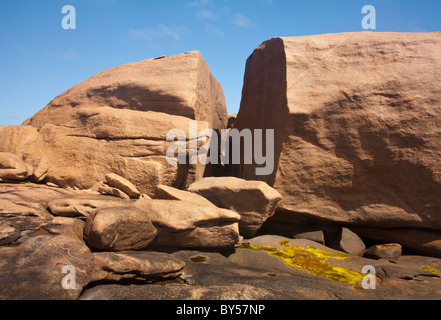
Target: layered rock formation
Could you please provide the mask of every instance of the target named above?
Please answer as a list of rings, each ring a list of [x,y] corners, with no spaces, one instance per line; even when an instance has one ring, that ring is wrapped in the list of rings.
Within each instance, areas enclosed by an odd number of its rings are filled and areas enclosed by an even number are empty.
[[[441,239],[441,201],[439,196],[441,189],[441,133],[439,125],[441,118],[441,33],[415,34],[361,32],[287,38],[275,38],[267,41],[257,48],[247,62],[242,102],[235,126],[239,129],[275,129],[275,170],[271,176],[255,176],[256,165],[242,165],[237,175],[248,180],[263,180],[284,195],[278,210],[292,214],[293,219],[302,218],[316,221],[338,223],[342,225],[383,228],[383,241],[388,240],[386,228],[400,228],[435,229]]]
[[[44,157],[49,167],[45,180],[63,187],[75,187],[86,189],[103,180],[106,173],[113,172],[131,181],[143,193],[154,195],[156,185],[163,184],[182,188],[204,175],[205,166],[201,164],[191,165],[187,164],[173,165],[166,160],[167,149],[173,143],[166,141],[167,133],[173,129],[183,130],[188,141],[199,138],[190,134],[190,120],[196,121],[199,131],[205,128],[220,129],[227,127],[228,117],[222,88],[212,75],[208,66],[197,51],[162,59],[150,59],[117,67],[98,74],[61,94],[42,110],[25,122],[23,126],[5,128],[1,133],[1,139],[8,142],[0,147],[0,151],[40,158]]]

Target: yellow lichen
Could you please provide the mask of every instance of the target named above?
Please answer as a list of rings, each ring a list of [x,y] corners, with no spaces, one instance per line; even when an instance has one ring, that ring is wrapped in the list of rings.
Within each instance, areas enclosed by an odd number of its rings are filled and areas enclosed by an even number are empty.
[[[244,248],[255,250],[264,251],[280,259],[292,267],[304,269],[309,271],[313,274],[319,276],[332,280],[354,285],[355,285],[362,281],[366,275],[361,273],[344,268],[332,265],[327,259],[346,260],[350,255],[344,253],[321,250],[313,247],[306,248],[288,245],[289,241],[281,241],[280,244],[284,248],[282,249],[273,247],[257,246],[245,245]]]
[[[441,277],[441,271],[439,270],[428,267],[422,267],[421,270],[435,274]]]

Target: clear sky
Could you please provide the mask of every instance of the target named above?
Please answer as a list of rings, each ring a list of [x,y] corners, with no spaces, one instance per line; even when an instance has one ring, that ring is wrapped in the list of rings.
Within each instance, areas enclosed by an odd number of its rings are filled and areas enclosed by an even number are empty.
[[[261,42],[277,36],[295,36],[330,33],[363,31],[361,22],[364,16],[361,12],[363,5],[373,5],[376,9],[376,32],[388,31],[405,32],[426,32],[441,31],[441,1],[437,0],[304,0],[157,0],[0,0],[0,125],[20,124],[39,110],[64,91],[99,72],[118,65],[164,55],[169,56],[195,50],[199,50],[209,65],[213,74],[220,82],[224,90],[230,115],[238,112],[240,103],[246,59]],[[73,5],[76,10],[76,30],[64,30],[61,23],[64,16],[61,11],[64,5]]]

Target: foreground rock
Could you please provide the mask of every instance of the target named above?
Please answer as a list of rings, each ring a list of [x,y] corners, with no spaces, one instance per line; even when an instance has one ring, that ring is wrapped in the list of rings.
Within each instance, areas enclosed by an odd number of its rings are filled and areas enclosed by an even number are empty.
[[[120,283],[120,281],[142,281],[146,283],[179,276],[185,263],[175,257],[162,253],[147,252],[101,253],[93,253],[83,240],[83,231],[85,224],[81,219],[60,217],[54,217],[46,208],[58,198],[73,198],[80,203],[82,197],[90,197],[89,192],[61,189],[27,183],[19,184],[11,184],[1,183],[0,188],[1,193],[0,202],[0,299],[5,300],[51,300],[78,299],[85,286],[103,283]],[[93,200],[82,199],[82,201],[100,206],[123,201],[103,196],[95,195]],[[75,283],[70,282],[72,271],[75,271]],[[62,286],[67,284],[68,290]]]
[[[310,241],[298,240],[272,236],[258,237],[250,242],[255,245],[275,249],[284,247],[280,246],[280,241],[287,241],[290,249],[286,252],[295,262],[307,252],[312,263],[327,265],[344,274],[357,274],[366,276],[360,272],[365,264],[372,264],[377,269],[377,290],[363,290],[360,286],[326,278],[324,270],[317,269],[316,275],[307,269],[308,265],[293,267],[262,249],[238,248],[235,253],[227,257],[218,253],[193,251],[180,251],[172,254],[186,263],[181,276],[187,284],[172,283],[161,286],[148,286],[144,285],[128,287],[116,284],[100,285],[85,291],[81,298],[85,300],[274,300],[356,300],[439,299],[439,277],[432,273],[421,270],[424,265],[435,269],[441,267],[441,261],[437,259],[426,259],[422,257],[403,257],[403,261],[399,261],[395,264],[385,261],[372,260],[359,257],[343,256],[338,252]],[[320,255],[323,251],[328,256],[323,259]],[[291,248],[297,248],[297,252]]]
[[[78,231],[83,229],[79,220],[71,221],[67,218],[57,218],[56,223],[52,223],[48,220],[43,223],[28,235],[23,235],[16,246],[0,246],[0,295],[1,299],[27,300],[66,299],[77,299],[84,287],[94,279],[94,275],[98,270],[93,261],[93,257],[89,249],[79,237]],[[62,283],[63,279],[69,272],[62,273],[64,266],[74,266],[76,274],[76,285],[70,290],[64,290]],[[28,223],[32,222],[33,218],[28,218]]]
[[[263,182],[257,181],[247,181],[232,177],[222,177],[220,178],[205,178],[191,185],[188,190],[203,196],[218,207],[232,210],[240,214],[241,218],[239,225],[241,235],[248,237],[254,236],[261,227],[265,221],[273,215],[279,202],[282,198],[278,192]]]
[[[0,192],[0,299],[33,299],[68,300],[82,299],[169,300],[176,299],[239,300],[268,299],[335,300],[374,299],[378,300],[415,299],[439,299],[441,293],[439,284],[441,271],[441,259],[404,255],[392,263],[385,260],[375,260],[348,255],[311,241],[273,236],[264,236],[251,239],[234,250],[225,251],[221,253],[204,250],[173,250],[173,254],[157,251],[93,252],[84,242],[84,218],[55,217],[47,210],[48,204],[60,199],[72,199],[78,201],[91,201],[97,208],[91,210],[89,214],[103,210],[105,200],[133,205],[146,200],[120,200],[83,191],[69,190],[27,183],[1,183]],[[163,218],[182,230],[175,233],[177,238],[194,241],[192,234],[199,234],[210,242],[209,232],[213,233],[211,237],[218,236],[215,226],[220,220],[234,224],[238,238],[238,214],[228,210],[214,211],[200,211],[205,207],[177,200],[148,200],[154,204],[149,207],[158,209],[157,213],[168,212]],[[375,266],[377,274],[377,290],[361,290],[359,280],[366,276],[360,272],[365,265]],[[75,288],[71,287],[71,271],[75,271]],[[193,217],[193,222],[186,223],[178,217]],[[164,251],[170,252],[172,248],[166,247]],[[181,211],[171,209],[184,207]],[[198,227],[206,230],[196,232]],[[158,217],[158,227],[162,223]]]
[[[256,177],[255,171],[256,165],[243,165],[237,176],[249,180],[264,180],[284,196],[278,208],[309,219],[337,222],[348,226],[381,227],[387,242],[396,242],[387,237],[391,228],[411,227],[441,230],[441,203],[439,199],[441,163],[440,159],[441,141],[439,132],[441,93],[438,89],[441,85],[441,33],[412,34],[406,33],[367,33],[363,32],[286,38],[275,38],[267,41],[257,48],[247,62],[242,104],[236,122],[237,129],[275,129],[275,170],[271,176]]]
[[[115,207],[109,208],[101,209],[92,214],[87,218],[84,233],[85,240],[89,247],[96,249],[110,251],[132,251],[146,249],[154,240],[158,232],[153,225],[149,216],[143,211],[135,207]]]
[[[115,207],[120,207],[127,206],[127,202],[109,197],[106,197],[98,195],[94,195],[86,193],[81,195],[71,195],[67,198],[62,198],[53,200],[49,202],[47,207],[50,212],[55,216],[70,217],[77,217],[85,219],[95,212],[100,209]]]
[[[356,228],[356,232],[361,236],[372,241],[384,243],[391,242],[400,244],[406,251],[413,254],[424,255],[434,257],[441,258],[441,232],[432,230],[413,228],[399,228],[387,230],[375,228]]]

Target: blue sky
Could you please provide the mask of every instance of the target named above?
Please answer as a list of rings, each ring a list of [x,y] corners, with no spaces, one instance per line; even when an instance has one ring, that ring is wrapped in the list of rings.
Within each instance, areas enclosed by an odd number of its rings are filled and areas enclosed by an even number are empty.
[[[144,0],[0,0],[0,125],[18,125],[41,109],[60,93],[99,72],[118,65],[164,55],[169,56],[198,49],[210,66],[213,74],[220,82],[224,90],[230,115],[239,110],[246,59],[260,43],[275,36],[295,36],[330,33],[362,31],[361,22],[364,16],[361,12],[363,6],[372,5],[376,7],[377,21],[377,32],[387,31],[406,32],[426,32],[441,31],[441,0],[411,0],[310,0],[306,1],[284,0],[170,0],[157,1]],[[76,10],[77,30],[65,30],[60,26],[64,16],[61,11],[64,5],[73,5]]]

